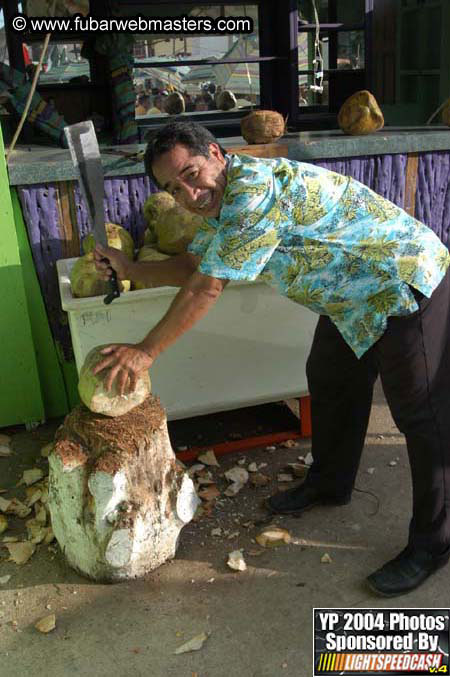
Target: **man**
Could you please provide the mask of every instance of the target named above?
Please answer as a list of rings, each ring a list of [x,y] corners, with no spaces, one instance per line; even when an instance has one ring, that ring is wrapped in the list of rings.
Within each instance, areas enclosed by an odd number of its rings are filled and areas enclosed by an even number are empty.
[[[297,514],[320,503],[343,504],[350,500],[367,427],[375,378],[380,375],[389,407],[399,429],[405,434],[412,472],[413,509],[408,546],[393,560],[367,578],[370,586],[378,595],[395,596],[415,589],[450,558],[450,363],[449,328],[450,296],[449,252],[430,229],[358,182],[322,168],[283,159],[262,159],[224,154],[212,135],[202,127],[188,122],[172,122],[155,134],[146,150],[146,170],[159,187],[171,193],[182,207],[207,219],[185,255],[158,263],[130,264],[117,250],[97,248],[98,268],[109,274],[100,257],[107,256],[120,278],[142,279],[153,285],[181,285],[181,289],[165,316],[138,345],[114,345],[104,349],[105,358],[95,370],[108,369],[107,388],[115,381],[120,392],[134,386],[138,373],[150,367],[157,356],[206,314],[215,303],[229,280],[252,280],[260,276],[286,296],[321,314],[306,369],[312,406],[312,453],[314,462],[302,486],[272,496],[267,503],[272,513]]]
[[[151,106],[151,100],[149,94],[143,94],[138,97],[137,104],[135,111],[135,115],[141,116],[146,115],[149,113]]]

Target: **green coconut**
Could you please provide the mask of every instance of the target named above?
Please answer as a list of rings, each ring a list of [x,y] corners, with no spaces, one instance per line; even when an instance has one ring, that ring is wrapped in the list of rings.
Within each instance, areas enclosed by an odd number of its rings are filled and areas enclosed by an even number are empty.
[[[108,245],[122,251],[132,260],[134,255],[134,245],[133,238],[126,229],[119,225],[109,222],[105,224],[106,235],[107,234]],[[95,247],[95,241],[93,233],[91,233],[85,237],[82,243],[82,247],[85,254],[87,254],[93,251]]]
[[[164,190],[150,196],[144,205],[143,210],[148,226],[144,239],[145,244],[156,244],[158,250],[167,254],[179,254],[185,252],[188,246],[193,239],[198,229],[203,224],[203,218],[192,214],[177,204],[172,196]]]
[[[171,257],[170,256],[159,251],[153,247],[148,246],[144,246],[138,251],[137,261],[142,262],[152,262],[165,260]],[[149,288],[151,287],[151,285],[147,285],[143,282],[135,281],[137,282],[133,282],[133,289],[138,290]]]
[[[154,228],[157,239],[157,247],[159,251],[168,254],[180,254],[185,252],[188,246],[194,238],[197,231],[204,222],[203,218],[197,215],[192,214],[176,204],[173,208],[162,214],[156,223]]]
[[[155,233],[154,232],[151,228],[147,228],[144,232],[144,246],[149,246],[156,245],[157,243],[157,238]]]
[[[78,389],[81,400],[92,412],[112,417],[122,416],[140,404],[151,394],[151,383],[148,371],[141,372],[137,380],[136,386],[132,392],[121,395],[117,392],[115,379],[111,391],[105,391],[104,382],[109,372],[108,368],[94,375],[92,371],[99,361],[106,357],[100,352],[107,345],[99,345],[92,349],[88,354],[80,371]]]
[[[160,191],[150,195],[145,202],[143,206],[143,213],[149,227],[151,228],[159,216],[161,210],[166,211],[174,206],[175,206],[175,200],[167,191]]]
[[[72,268],[70,275],[71,290],[74,297],[82,298],[102,295],[106,295],[109,291],[107,281],[102,279],[95,266],[94,256],[92,252],[81,257],[77,260]],[[131,284],[129,280],[122,280],[119,284],[122,293],[130,290]]]

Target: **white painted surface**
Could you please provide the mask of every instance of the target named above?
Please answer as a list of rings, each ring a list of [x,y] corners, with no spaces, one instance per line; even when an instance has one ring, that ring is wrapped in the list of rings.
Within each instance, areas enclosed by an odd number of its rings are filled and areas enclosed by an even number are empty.
[[[152,390],[160,398],[170,420],[301,396],[307,393],[305,366],[317,320],[317,315],[280,295],[264,283],[258,281],[246,283],[230,283],[215,306],[208,315],[157,359],[151,370]],[[95,346],[103,343],[140,341],[166,312],[178,289],[165,287],[128,292],[108,306],[104,305],[102,297],[77,299],[72,296],[69,277],[71,269],[76,259],[64,259],[57,262],[62,308],[68,313],[75,358],[79,371],[87,353]]]
[[[56,450],[49,457],[49,506],[54,534],[69,564],[83,574],[95,580],[117,581],[143,576],[175,556],[180,531],[192,518],[200,502],[191,479],[180,469],[174,471],[175,456],[170,444],[166,424],[154,432],[147,450],[129,458],[124,466],[111,473],[95,469],[90,460],[77,464],[63,462]],[[158,462],[153,461],[156,452],[158,456]],[[156,494],[155,485],[159,487]]]

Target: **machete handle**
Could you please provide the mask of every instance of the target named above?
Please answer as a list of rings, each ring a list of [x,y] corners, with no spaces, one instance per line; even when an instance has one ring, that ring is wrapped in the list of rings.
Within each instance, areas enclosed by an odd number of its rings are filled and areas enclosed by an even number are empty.
[[[116,272],[112,267],[111,269],[112,273],[108,282],[109,289],[109,293],[104,298],[104,304],[108,305],[115,299],[120,297],[120,292],[119,285]],[[103,261],[110,263],[106,257]]]

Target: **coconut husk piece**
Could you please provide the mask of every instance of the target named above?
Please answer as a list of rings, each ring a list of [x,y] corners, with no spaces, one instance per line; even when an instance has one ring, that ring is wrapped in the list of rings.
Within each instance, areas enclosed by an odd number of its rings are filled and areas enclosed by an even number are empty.
[[[381,110],[374,96],[368,90],[362,90],[353,94],[345,101],[340,110],[337,119],[339,126],[346,134],[355,135],[366,135],[374,132],[380,129],[384,126],[384,118]]]
[[[241,120],[241,133],[245,140],[250,144],[265,144],[272,143],[280,138],[285,133],[285,121],[282,115],[276,111],[264,110],[259,110],[252,112]]]

